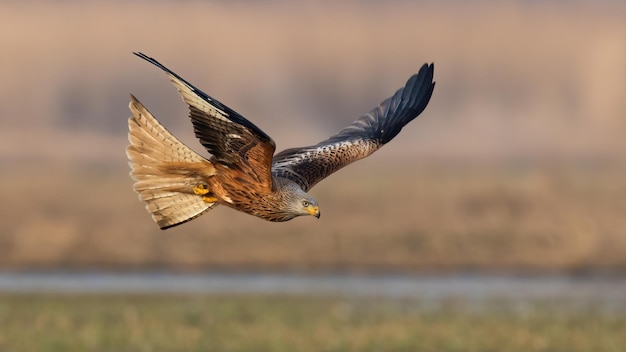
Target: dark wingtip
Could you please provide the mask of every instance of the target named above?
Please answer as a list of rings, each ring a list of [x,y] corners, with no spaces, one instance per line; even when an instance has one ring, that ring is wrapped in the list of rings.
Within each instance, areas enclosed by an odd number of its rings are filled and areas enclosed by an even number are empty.
[[[167,73],[172,75],[184,82],[186,84],[190,84],[187,82],[179,76],[155,59],[141,52],[133,52],[133,54],[142,59],[158,67]]]
[[[396,104],[396,109],[387,113],[382,119],[379,138],[380,142],[384,144],[388,142],[396,136],[404,126],[421,114],[428,104],[432,95],[435,84],[433,80],[434,76],[434,63],[426,64],[425,62],[417,73],[410,77],[405,86],[398,91],[391,99],[396,99],[401,100]]]
[[[135,55],[141,58],[146,59],[151,59],[150,57],[145,54],[141,52],[131,52]]]

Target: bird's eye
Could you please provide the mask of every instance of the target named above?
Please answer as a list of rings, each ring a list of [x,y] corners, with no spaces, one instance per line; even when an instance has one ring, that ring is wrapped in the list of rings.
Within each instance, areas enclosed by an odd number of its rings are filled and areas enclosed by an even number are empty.
[[[307,201],[303,201],[302,203],[304,207],[307,207],[311,204]]]

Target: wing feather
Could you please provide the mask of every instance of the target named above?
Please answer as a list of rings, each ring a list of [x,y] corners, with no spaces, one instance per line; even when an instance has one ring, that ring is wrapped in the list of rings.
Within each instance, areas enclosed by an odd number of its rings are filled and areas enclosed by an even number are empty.
[[[213,156],[212,161],[217,162],[239,171],[244,175],[250,177],[259,190],[269,191],[272,187],[271,174],[271,168],[272,156],[275,150],[275,143],[267,134],[251,122],[236,112],[200,90],[154,59],[142,53],[133,53],[139,57],[151,63],[165,71],[185,102],[189,106],[190,114],[195,134],[202,144]]]
[[[431,97],[435,85],[433,81],[434,65],[424,64],[418,72],[409,79],[404,87],[400,89],[392,96],[383,101],[380,105],[331,137],[313,146],[287,149],[274,156],[272,167],[272,173],[277,176],[288,178],[298,183],[306,192],[320,181],[341,168],[353,162],[368,156],[377,150],[396,136],[403,127],[419,115],[426,107]]]

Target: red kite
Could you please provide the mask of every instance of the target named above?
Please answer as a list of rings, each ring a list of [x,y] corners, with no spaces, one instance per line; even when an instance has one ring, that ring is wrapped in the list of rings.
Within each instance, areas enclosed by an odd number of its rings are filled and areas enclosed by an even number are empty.
[[[434,88],[433,75],[434,66],[425,64],[407,81],[406,85],[370,112],[329,138],[315,145],[288,149],[274,155],[275,143],[266,133],[238,113],[206,94],[154,59],[140,53],[135,54],[165,71],[189,108],[195,135],[212,156],[207,159],[194,152],[168,132],[132,94],[130,106],[128,156],[132,170],[131,175],[136,182],[133,187],[160,228],[166,229],[194,219],[220,204],[271,221],[286,221],[301,215],[312,215],[319,218],[320,212],[317,201],[306,192],[320,181],[341,168],[373,153],[396,136],[402,128],[420,114],[428,104]]]

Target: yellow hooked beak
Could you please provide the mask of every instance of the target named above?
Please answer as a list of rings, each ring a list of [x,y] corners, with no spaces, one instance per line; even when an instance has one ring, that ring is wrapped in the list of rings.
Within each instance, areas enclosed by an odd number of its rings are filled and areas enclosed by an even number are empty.
[[[319,219],[320,217],[320,211],[318,206],[312,206],[314,205],[307,207],[307,211],[312,215]]]

